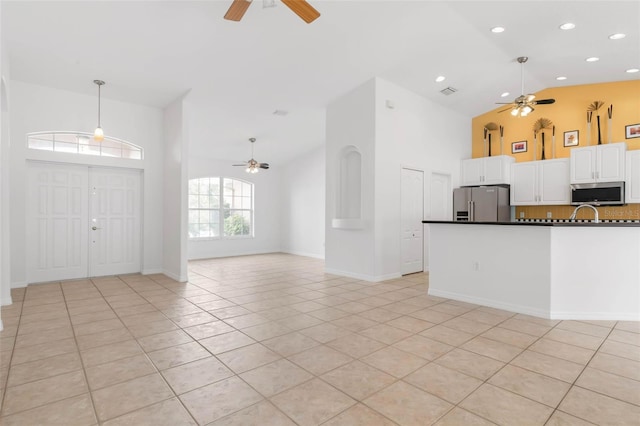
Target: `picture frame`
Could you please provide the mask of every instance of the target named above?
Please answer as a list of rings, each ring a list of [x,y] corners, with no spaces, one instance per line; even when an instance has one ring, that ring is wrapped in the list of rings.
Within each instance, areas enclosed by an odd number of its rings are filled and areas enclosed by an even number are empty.
[[[527,150],[527,142],[525,139],[524,141],[520,141],[514,142],[510,145],[512,145],[512,154],[526,152]]]
[[[571,130],[573,131],[568,131],[564,132],[564,147],[568,147],[577,146],[579,145],[579,131],[577,130]]]
[[[638,124],[634,124],[625,126],[625,135],[626,139],[639,138],[640,138],[640,123],[636,123]]]

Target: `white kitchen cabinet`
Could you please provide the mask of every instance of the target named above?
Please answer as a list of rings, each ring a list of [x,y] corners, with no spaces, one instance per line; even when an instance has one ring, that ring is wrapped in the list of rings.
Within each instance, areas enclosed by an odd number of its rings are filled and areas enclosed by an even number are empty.
[[[510,178],[510,165],[516,162],[513,157],[505,155],[496,156],[473,159],[463,160],[461,166],[462,171],[461,175],[461,186],[491,185],[502,184],[509,184]]]
[[[626,168],[625,191],[625,199],[626,203],[640,203],[640,150],[633,150],[626,153]]]
[[[591,146],[580,148],[573,148],[570,153],[571,165],[571,183],[617,182],[625,180],[625,164],[626,142]]]
[[[511,205],[565,205],[570,204],[570,197],[569,170],[570,162],[568,158],[518,163],[511,166],[511,174],[510,201]]]

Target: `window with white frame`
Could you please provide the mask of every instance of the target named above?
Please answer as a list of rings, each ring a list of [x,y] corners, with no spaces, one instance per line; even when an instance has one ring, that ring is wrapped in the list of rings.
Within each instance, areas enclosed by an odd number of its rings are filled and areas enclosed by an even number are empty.
[[[246,237],[253,237],[253,184],[242,180],[223,177],[204,177],[204,178],[189,179],[188,198],[189,209],[188,230],[190,239],[231,238]]]
[[[51,132],[37,132],[27,134],[27,146],[29,149],[96,156],[139,160],[143,160],[143,148],[120,139],[107,136],[101,141],[97,141],[93,138],[93,134],[78,132],[72,132],[55,131]]]

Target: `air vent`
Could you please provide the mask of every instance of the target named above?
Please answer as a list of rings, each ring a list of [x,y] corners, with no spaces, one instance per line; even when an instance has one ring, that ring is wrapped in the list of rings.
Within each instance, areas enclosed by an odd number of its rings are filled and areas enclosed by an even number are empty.
[[[448,87],[440,91],[442,93],[447,96],[452,94],[458,91],[456,89],[452,87]]]

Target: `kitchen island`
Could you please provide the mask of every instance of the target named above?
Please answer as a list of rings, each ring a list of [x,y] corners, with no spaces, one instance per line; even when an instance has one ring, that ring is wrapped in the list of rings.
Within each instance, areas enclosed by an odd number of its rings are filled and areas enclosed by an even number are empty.
[[[640,222],[625,222],[594,223],[590,222],[497,222],[485,223],[471,222],[423,221],[429,228],[429,294],[545,318],[557,319],[640,320]]]

